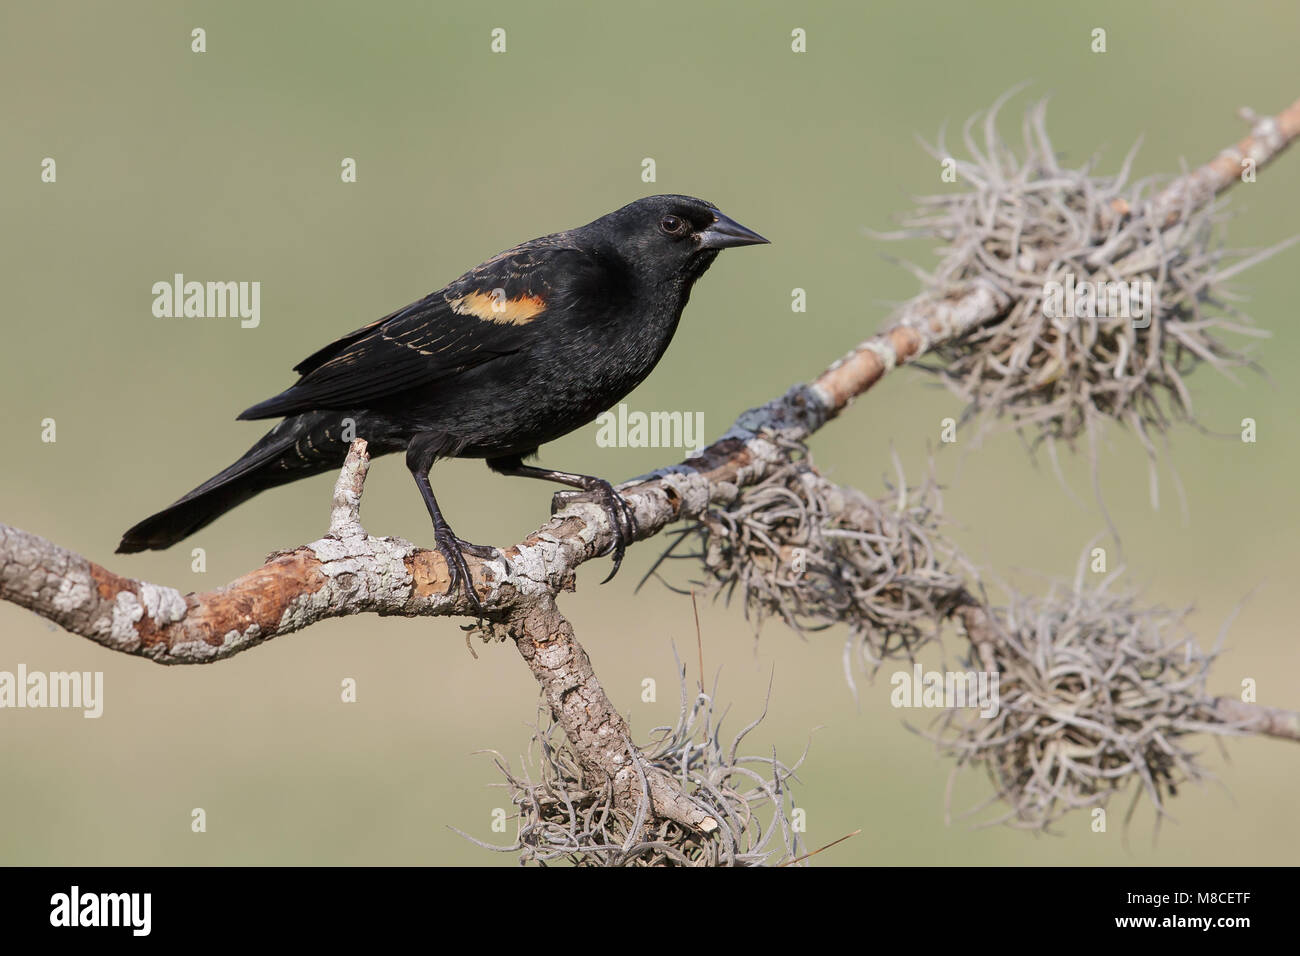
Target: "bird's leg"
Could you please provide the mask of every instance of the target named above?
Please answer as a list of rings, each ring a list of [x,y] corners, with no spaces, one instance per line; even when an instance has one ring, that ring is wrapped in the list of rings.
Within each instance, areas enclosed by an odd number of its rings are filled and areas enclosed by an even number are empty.
[[[634,512],[628,503],[617,493],[609,482],[601,478],[524,465],[521,456],[488,459],[487,463],[491,469],[501,474],[546,480],[567,485],[597,495],[614,528],[614,542],[603,554],[613,553],[613,568],[602,584],[612,579],[619,569],[627,546],[634,540],[637,530]]]
[[[484,609],[475,590],[472,577],[464,556],[466,552],[482,559],[496,556],[496,549],[469,543],[456,536],[442,515],[428,479],[428,472],[436,456],[433,443],[429,441],[422,441],[418,438],[408,446],[407,462],[433,522],[436,547],[447,563],[450,582],[447,594],[453,595],[458,586],[462,586],[469,602],[480,615],[484,614]]]

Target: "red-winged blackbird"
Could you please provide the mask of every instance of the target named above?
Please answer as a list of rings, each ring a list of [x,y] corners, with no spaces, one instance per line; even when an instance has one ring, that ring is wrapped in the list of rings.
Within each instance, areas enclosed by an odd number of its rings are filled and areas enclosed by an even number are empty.
[[[469,600],[478,605],[462,551],[487,558],[495,551],[460,540],[444,520],[427,477],[436,458],[482,458],[496,472],[554,481],[597,494],[616,528],[612,578],[636,529],[630,508],[604,479],[524,465],[541,445],[588,423],[635,388],[655,367],[673,336],[692,287],[723,248],[768,242],[703,200],[665,194],[638,200],[585,226],[531,240],[495,256],[437,292],[337,340],[296,365],[300,380],[287,390],[242,412],[239,420],[287,416],[230,467],[125,533],[118,552],[167,548],[263,490],[341,466],[353,436],[367,439],[372,456],[403,450],[433,522],[435,542],[448,563],[451,594],[462,582]]]

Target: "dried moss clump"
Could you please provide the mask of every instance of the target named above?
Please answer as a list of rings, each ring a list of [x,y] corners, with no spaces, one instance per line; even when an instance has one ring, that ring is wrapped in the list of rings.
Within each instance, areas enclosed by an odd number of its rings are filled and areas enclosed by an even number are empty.
[[[903,229],[885,238],[922,238],[943,241],[942,260],[932,273],[913,267],[930,295],[941,298],[976,284],[992,285],[1011,305],[1005,316],[937,349],[931,370],[968,403],[967,417],[978,417],[983,428],[1000,419],[1028,433],[1032,444],[1061,438],[1069,444],[1107,418],[1129,425],[1154,457],[1152,436],[1194,416],[1185,376],[1204,362],[1222,371],[1250,363],[1247,355],[1224,342],[1223,333],[1265,336],[1228,304],[1227,278],[1274,251],[1227,265],[1228,252],[1212,244],[1215,227],[1223,218],[1221,204],[1169,209],[1166,201],[1155,202],[1156,181],[1127,182],[1136,144],[1115,176],[1094,176],[1091,162],[1075,169],[1062,167],[1046,130],[1044,103],[1026,113],[1019,155],[1001,139],[995,124],[1000,101],[984,116],[982,150],[972,134],[975,116],[963,130],[968,159],[953,158],[943,143],[926,149],[939,160],[954,162],[959,183],[970,187],[919,199],[920,209],[902,220]],[[1079,294],[1067,301],[1067,287]]]
[[[524,769],[518,777],[498,753],[495,759],[517,813],[517,839],[512,846],[492,846],[466,836],[479,845],[505,852],[519,852],[521,864],[563,862],[581,866],[756,866],[798,859],[801,843],[791,824],[792,799],[788,786],[803,758],[789,768],[775,757],[738,755],[743,738],[760,723],[767,710],[724,745],[721,726],[725,714],[715,715],[714,697],[700,692],[690,699],[682,669],[680,715],[675,726],[655,728],[651,742],[639,750],[643,766],[655,766],[679,779],[685,792],[708,809],[720,825],[717,831],[704,836],[665,819],[646,825],[651,806],[646,791],[634,815],[617,805],[609,785],[592,789],[571,746],[553,722],[541,726],[534,735]]]
[[[680,535],[666,554],[701,560],[707,578],[700,583],[713,593],[739,598],[756,627],[773,615],[797,631],[818,630],[840,622],[849,625],[849,650],[873,667],[888,658],[910,658],[915,650],[937,634],[941,620],[963,592],[963,565],[954,548],[939,534],[942,501],[933,481],[909,489],[900,471],[888,497],[876,500],[825,479],[807,457],[791,461],[755,486],[745,489],[730,507],[710,511]],[[679,545],[690,542],[690,553],[676,554]]]
[[[987,772],[1006,811],[986,824],[1006,823],[1014,827],[1045,830],[1071,810],[1106,805],[1111,796],[1138,782],[1129,816],[1144,793],[1162,817],[1166,811],[1165,801],[1186,781],[1200,781],[1208,776],[1186,744],[1190,734],[1234,732],[1214,716],[1214,704],[1205,691],[1205,678],[1217,652],[1202,652],[1182,627],[1183,614],[1138,605],[1131,595],[1111,595],[1105,584],[1087,592],[1077,584],[1069,595],[1040,598],[1015,597],[1007,609],[985,610],[990,640],[982,650],[991,656],[1000,680],[998,715],[982,719],[975,710],[947,710],[933,739],[962,766],[982,766]]]

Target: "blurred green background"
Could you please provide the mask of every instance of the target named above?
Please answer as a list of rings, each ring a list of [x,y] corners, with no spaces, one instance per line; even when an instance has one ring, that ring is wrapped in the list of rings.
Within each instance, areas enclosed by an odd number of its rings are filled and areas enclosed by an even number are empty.
[[[1299,96],[1293,49],[1300,7],[1285,4],[783,3],[73,3],[9,1],[0,10],[2,268],[5,294],[0,372],[6,463],[0,470],[0,517],[127,574],[189,590],[214,588],[257,565],[269,551],[319,537],[326,523],[330,475],[263,495],[171,552],[114,557],[120,532],[234,460],[263,430],[233,415],[292,382],[291,365],[336,336],[425,294],[513,242],[585,222],[653,191],[699,194],[774,241],[770,247],[724,254],[698,287],[673,346],[630,407],[702,411],[711,437],[742,411],[809,377],[883,323],[916,282],[883,254],[931,255],[863,237],[942,183],[914,139],[960,123],[1018,82],[1033,81],[1008,112],[1008,129],[1031,98],[1051,94],[1050,130],[1070,164],[1101,150],[1109,172],[1140,133],[1139,176],[1203,162],[1244,134],[1237,107],[1273,113]],[[519,758],[535,715],[536,687],[513,648],[494,644],[471,659],[456,621],[361,618],[329,621],[215,666],[166,669],[99,648],[8,604],[0,607],[0,670],[104,670],[105,716],[94,722],[73,711],[0,711],[0,864],[512,863],[469,845],[450,825],[489,841],[499,778],[482,748]],[[1106,835],[1074,815],[1057,838],[943,822],[947,762],[903,726],[882,678],[855,704],[841,673],[842,632],[799,638],[772,624],[756,642],[738,608],[701,606],[705,663],[739,727],[757,713],[774,672],[770,717],[749,739],[750,751],[796,758],[813,734],[797,793],[813,847],[862,828],[818,863],[1296,863],[1300,750],[1261,739],[1202,744],[1223,785],[1186,788],[1157,836],[1145,805],[1125,837],[1116,800]],[[1193,393],[1207,427],[1232,434],[1246,415],[1260,422],[1255,446],[1182,428],[1172,434],[1158,511],[1148,503],[1145,460],[1132,436],[1112,429],[1101,461],[1105,498],[1124,537],[1131,580],[1151,603],[1195,608],[1188,622],[1208,644],[1244,598],[1210,688],[1230,695],[1252,676],[1265,703],[1300,708],[1294,598],[1300,394],[1293,282],[1299,253],[1290,249],[1237,281],[1257,322],[1274,334],[1257,352],[1272,376],[1194,374]],[[942,448],[937,461],[957,539],[984,570],[1041,591],[1104,526],[1081,460],[1065,462],[1077,502],[1009,436]],[[677,713],[672,643],[694,662],[691,602],[654,585],[632,593],[658,547],[639,545],[614,583],[597,588],[608,564],[593,562],[563,601],[605,685],[640,739]],[[814,440],[816,460],[834,479],[879,495],[892,444],[915,477],[956,402],[919,373],[893,375]],[[507,545],[544,520],[551,489],[457,461],[435,467],[434,485],[458,533],[471,540]],[[1231,246],[1266,246],[1299,231],[1300,153],[1292,152],[1232,196]],[[193,279],[262,281],[261,327],[242,330],[235,319],[155,319],[150,286],[178,271]],[[373,468],[362,514],[370,531],[431,542],[428,518],[400,460],[389,457]],[[542,462],[621,480],[676,459],[666,450],[597,448],[593,427],[544,448]],[[967,773],[956,786],[959,807],[985,796],[983,779]],[[1091,54],[1089,31],[1107,29],[1109,53]],[[808,313],[790,313],[792,288],[808,290]],[[339,702],[343,678],[358,680],[358,703]],[[640,702],[642,678],[658,679],[658,702]],[[342,158],[357,159],[358,183],[340,182]],[[1184,481],[1189,511],[1179,510],[1170,465]],[[507,53],[489,52],[492,28],[507,30]],[[207,811],[207,833],[190,832],[191,808]],[[45,156],[57,160],[57,184],[39,181]],[[207,30],[207,53],[190,52],[192,28]],[[793,28],[807,30],[807,54],[790,52]],[[57,443],[40,442],[43,418],[57,419]],[[194,546],[207,549],[207,573],[190,571]],[[642,158],[657,160],[657,183],[641,182]]]

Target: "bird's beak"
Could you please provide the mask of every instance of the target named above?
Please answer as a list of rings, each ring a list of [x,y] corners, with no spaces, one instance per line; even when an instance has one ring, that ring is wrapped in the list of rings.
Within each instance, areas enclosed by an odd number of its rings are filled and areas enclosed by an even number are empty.
[[[714,223],[697,235],[702,249],[721,249],[731,247],[769,243],[767,239],[745,227],[719,212]]]

